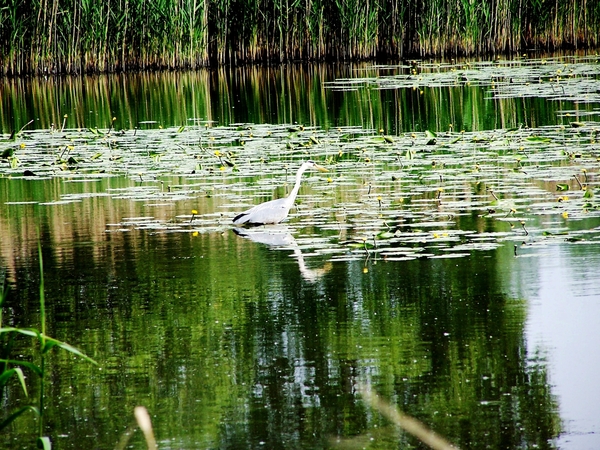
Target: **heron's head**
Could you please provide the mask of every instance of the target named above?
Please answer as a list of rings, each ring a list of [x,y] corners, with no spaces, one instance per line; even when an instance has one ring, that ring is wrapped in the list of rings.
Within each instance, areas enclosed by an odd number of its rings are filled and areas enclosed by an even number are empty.
[[[309,160],[304,163],[304,164],[308,166],[307,168],[310,167],[315,169],[321,172],[328,172],[328,169],[319,165],[314,161],[313,160]]]

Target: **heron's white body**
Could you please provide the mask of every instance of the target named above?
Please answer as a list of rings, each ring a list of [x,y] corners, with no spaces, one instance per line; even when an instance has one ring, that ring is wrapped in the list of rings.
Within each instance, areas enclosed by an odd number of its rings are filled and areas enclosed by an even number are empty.
[[[300,187],[303,173],[310,168],[315,168],[321,171],[326,171],[328,170],[318,165],[313,161],[306,161],[300,167],[297,172],[294,186],[290,194],[285,198],[268,201],[258,205],[239,214],[233,219],[233,223],[237,225],[255,225],[276,224],[281,222],[287,217],[290,210],[294,203]]]

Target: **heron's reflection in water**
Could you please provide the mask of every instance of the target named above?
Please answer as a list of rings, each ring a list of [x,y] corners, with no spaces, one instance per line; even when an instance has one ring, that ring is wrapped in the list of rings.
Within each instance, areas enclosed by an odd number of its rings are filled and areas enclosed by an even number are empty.
[[[279,247],[288,248],[293,251],[293,257],[297,260],[302,277],[307,281],[311,282],[315,282],[321,277],[331,270],[332,266],[330,262],[325,263],[322,268],[312,269],[307,266],[299,246],[287,227],[269,227],[267,228],[234,228],[233,230],[237,235],[251,240],[257,243],[264,244],[270,247]]]

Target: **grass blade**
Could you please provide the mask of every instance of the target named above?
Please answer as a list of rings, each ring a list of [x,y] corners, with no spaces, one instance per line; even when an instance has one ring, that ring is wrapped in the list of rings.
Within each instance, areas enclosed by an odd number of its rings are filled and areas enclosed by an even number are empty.
[[[18,360],[4,359],[0,359],[1,364],[2,363],[14,365],[18,365],[29,369],[38,375],[38,376],[41,375],[41,369],[35,364],[25,361]]]
[[[31,410],[32,411],[38,416],[40,415],[39,412],[38,408],[35,407],[30,405],[28,405],[19,409],[10,415],[0,423],[0,431],[7,427],[7,426],[20,416],[27,411]]]
[[[26,385],[24,375],[22,369],[18,367],[10,369],[3,372],[0,376],[0,386],[4,386],[12,376],[16,374],[18,378],[24,392],[27,397],[28,395],[27,387]]]
[[[85,354],[78,349],[64,342],[45,336],[45,346],[41,351],[46,352],[55,346],[70,352],[96,365],[99,365],[96,361]]]

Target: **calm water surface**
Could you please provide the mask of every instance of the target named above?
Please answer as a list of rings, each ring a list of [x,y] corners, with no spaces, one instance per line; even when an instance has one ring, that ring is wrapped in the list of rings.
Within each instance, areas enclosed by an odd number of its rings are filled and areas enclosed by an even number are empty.
[[[599,448],[600,391],[597,383],[600,306],[599,243],[532,245],[514,249],[511,241],[495,250],[479,250],[459,258],[422,258],[397,262],[373,257],[331,261],[327,254],[313,253],[307,241],[326,232],[294,229],[294,219],[277,230],[286,246],[265,245],[262,235],[239,236],[227,224],[231,209],[205,199],[205,193],[164,204],[104,195],[82,196],[78,202],[55,203],[68,193],[106,193],[135,184],[127,177],[112,177],[85,183],[53,179],[0,179],[0,270],[12,288],[2,325],[39,326],[37,230],[43,251],[49,335],[76,346],[99,362],[99,368],[57,350],[51,353],[47,394],[47,432],[56,448],[114,448],[134,429],[133,408],[143,404],[150,412],[160,448],[419,448],[423,445],[397,429],[362,402],[358,386],[370,385],[387,400],[463,448]],[[565,105],[538,99],[499,102],[487,99],[482,89],[439,89],[431,97],[403,91],[337,92],[323,90],[323,82],[348,75],[350,68],[286,68],[222,73],[144,75],[52,80],[2,81],[2,127],[5,134],[34,118],[34,126],[105,127],[115,116],[120,128],[176,126],[190,119],[213,120],[217,123],[303,123],[325,127],[348,125],[382,128],[393,134],[416,129],[445,130],[449,123],[472,130],[529,124],[556,124]],[[201,200],[204,214],[222,215],[223,228],[209,234],[138,227],[143,218],[173,220],[197,208]],[[32,448],[37,420],[26,414],[0,435],[1,448]],[[3,392],[2,407],[9,411],[27,402],[16,383]],[[127,445],[131,448],[146,448],[140,432],[134,430]],[[475,216],[460,219],[463,230],[482,226]],[[27,340],[17,346],[22,358],[35,358]],[[597,229],[599,220],[589,220],[583,226]]]

